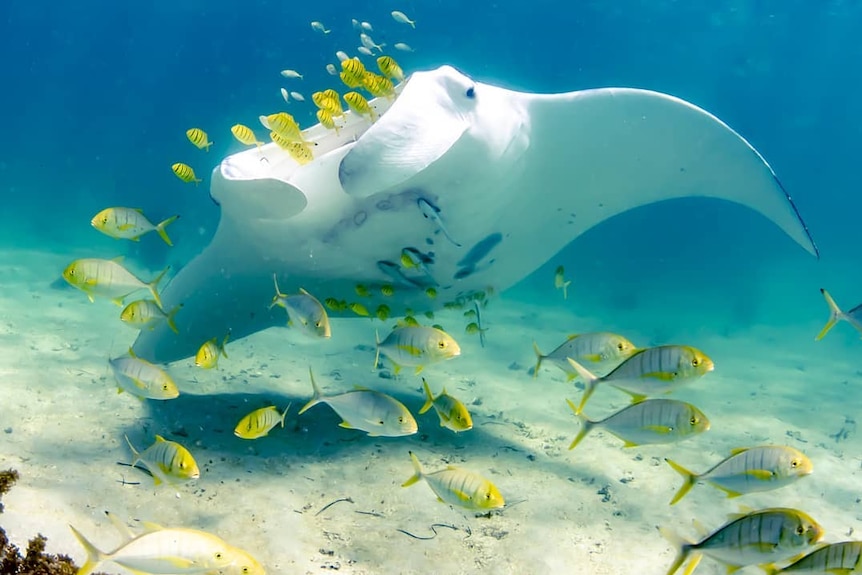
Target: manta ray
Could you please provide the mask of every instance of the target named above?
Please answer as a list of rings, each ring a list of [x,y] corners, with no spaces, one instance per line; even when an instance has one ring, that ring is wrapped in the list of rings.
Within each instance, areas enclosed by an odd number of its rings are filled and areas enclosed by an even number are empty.
[[[192,356],[202,343],[230,331],[233,340],[285,322],[283,310],[269,308],[274,293],[273,276],[287,293],[305,289],[323,302],[340,302],[338,313],[356,315],[346,304],[359,303],[372,315],[382,305],[394,315],[433,309],[510,288],[595,225],[633,208],[674,198],[705,197],[731,201],[761,213],[812,255],[819,255],[810,233],[769,164],[747,141],[715,116],[677,97],[644,89],[604,88],[549,95],[518,92],[476,81],[450,66],[414,73],[399,88],[397,98],[372,100],[377,122],[347,111],[337,133],[318,124],[302,133],[313,150],[314,160],[301,165],[274,143],[226,157],[213,172],[209,195],[221,208],[220,223],[209,245],[176,274],[161,295],[166,310],[183,304],[176,317],[177,335],[165,325],[141,333],[133,346],[136,355],[164,363]]]

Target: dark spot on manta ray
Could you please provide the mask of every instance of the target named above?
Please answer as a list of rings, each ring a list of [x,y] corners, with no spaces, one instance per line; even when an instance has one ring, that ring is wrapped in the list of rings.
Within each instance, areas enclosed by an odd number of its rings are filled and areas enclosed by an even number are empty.
[[[388,210],[392,209],[392,204],[391,200],[387,199],[386,199],[379,201],[376,205],[377,208],[382,211],[388,211]]]
[[[463,279],[473,274],[476,270],[475,266],[470,265],[472,266],[461,268],[452,276],[456,279]]]
[[[366,220],[368,216],[367,212],[363,211],[359,211],[354,215],[353,219],[354,225],[358,226],[362,225]]]
[[[434,245],[434,240],[430,237],[426,237],[425,240],[426,244],[430,245]]]
[[[471,99],[475,98],[475,87],[472,86],[467,89],[465,93],[466,97]]]
[[[495,232],[487,236],[475,244],[464,257],[456,265],[462,268],[467,267],[474,267],[484,258],[502,241],[503,237],[501,233]]]

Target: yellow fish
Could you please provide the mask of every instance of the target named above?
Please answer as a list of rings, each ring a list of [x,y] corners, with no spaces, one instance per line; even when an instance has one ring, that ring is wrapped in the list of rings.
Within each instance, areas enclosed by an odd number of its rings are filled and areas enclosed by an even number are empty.
[[[477,474],[451,465],[444,469],[431,473],[425,474],[417,457],[409,451],[415,474],[401,485],[407,487],[417,482],[421,479],[425,479],[431,489],[442,502],[476,511],[488,511],[499,508],[504,507],[505,501],[498,489],[492,482]]]
[[[354,289],[357,295],[361,297],[370,297],[371,295],[370,291],[367,286],[361,284],[357,284]]]
[[[266,116],[261,116],[260,120],[263,125],[279,135],[283,141],[290,142],[304,142],[300,127],[291,114],[280,112]],[[274,137],[272,141],[276,141]]]
[[[366,71],[364,65],[358,57],[353,57],[341,62],[342,71],[351,77],[361,81],[362,76]]]
[[[290,407],[290,404],[280,415],[276,406],[270,406],[258,409],[250,413],[241,419],[235,428],[234,433],[239,438],[250,440],[260,438],[265,436],[275,427],[280,424],[283,429],[284,421]]]
[[[395,291],[394,286],[387,284],[382,286],[381,285],[380,291],[381,289],[381,294],[387,297],[390,297],[394,295]]]
[[[138,463],[142,463],[150,473],[154,480],[155,485],[159,485],[164,482],[172,485],[178,482],[185,482],[200,478],[200,470],[192,454],[184,447],[176,442],[166,440],[157,434],[155,443],[140,453],[136,450],[127,437],[125,438],[134,456],[131,466],[133,467]]]
[[[564,266],[558,266],[555,272],[554,279],[554,284],[556,289],[562,289],[563,293],[564,299],[567,299],[567,289],[571,282],[570,280],[565,280],[564,275]]]
[[[314,92],[311,97],[313,102],[319,109],[327,111],[333,116],[340,116],[343,112],[340,103],[340,98],[335,90],[326,90],[328,91]],[[336,96],[334,98],[330,96],[330,92]]]
[[[161,308],[161,300],[157,289],[157,285],[168,270],[166,267],[155,279],[148,283],[139,279],[120,264],[118,260],[90,259],[85,258],[74,261],[67,266],[62,275],[68,283],[84,292],[93,303],[95,296],[107,297],[117,305],[122,305],[124,298],[141,289],[148,289],[156,302]]]
[[[336,124],[330,111],[326,109],[319,109],[316,114],[317,118],[321,125],[328,129],[336,131],[335,132],[337,136],[340,131],[340,127]]]
[[[380,321],[385,321],[389,318],[391,314],[390,309],[386,304],[380,304],[376,310],[375,314]]]
[[[338,300],[331,297],[324,300],[324,304],[331,310],[337,312],[343,311],[347,309],[347,303],[343,300]]]
[[[195,365],[203,369],[211,369],[217,367],[219,355],[229,358],[224,349],[229,338],[230,333],[225,335],[221,345],[218,344],[218,339],[215,337],[205,342],[199,349],[195,357]]]
[[[433,287],[428,287],[425,291],[425,293],[429,298],[434,299],[437,297],[437,290]]]
[[[391,98],[395,93],[393,83],[387,78],[367,71],[362,78],[362,86],[375,97],[384,97]]]
[[[488,328],[480,328],[477,322],[471,322],[465,326],[465,333],[473,335],[478,334],[482,334],[487,331]]]
[[[136,357],[132,349],[130,347],[128,355],[109,360],[109,364],[117,381],[119,394],[125,391],[142,399],[166,400],[173,399],[179,396],[179,391],[175,383],[168,373],[160,367],[145,360]]]
[[[234,137],[241,143],[245,145],[257,145],[255,146],[260,147],[264,144],[257,140],[255,135],[252,129],[242,124],[236,124],[230,128]]]
[[[123,309],[120,315],[120,319],[126,324],[138,329],[145,329],[153,330],[161,321],[166,321],[170,329],[175,333],[179,333],[174,320],[177,313],[181,308],[182,304],[176,306],[167,313],[162,310],[154,300],[143,299],[131,302]]]
[[[368,115],[373,123],[377,120],[377,114],[364,97],[356,92],[347,92],[343,97],[345,101],[354,112],[361,116]]]
[[[824,327],[814,339],[819,341],[835,326],[837,322],[842,320],[846,321],[862,334],[862,304],[858,305],[846,313],[842,311],[832,297],[825,289],[821,288],[821,293],[824,297],[829,308],[830,316]]]
[[[395,78],[399,82],[404,80],[404,75],[401,68],[391,56],[381,56],[377,58],[377,66],[383,75],[391,78]]]
[[[194,182],[196,186],[202,179],[197,178],[193,169],[187,164],[178,162],[172,165],[172,171],[181,181],[188,183]]]
[[[343,70],[339,75],[340,78],[345,85],[350,88],[357,88],[362,86],[362,77],[355,77],[347,72]]]
[[[356,315],[364,317],[369,317],[370,315],[367,309],[363,304],[356,302],[348,304],[347,308],[354,312]]]
[[[439,395],[435,398],[431,392],[430,388],[425,378],[422,378],[423,386],[427,398],[426,402],[419,412],[420,415],[425,413],[433,406],[439,418],[441,427],[445,427],[457,433],[462,431],[471,430],[473,425],[471,416],[465,405],[460,401],[447,393],[445,387]]]
[[[212,142],[208,140],[208,135],[202,130],[198,128],[192,128],[186,131],[187,138],[199,149],[204,149],[208,152]]]
[[[309,146],[302,142],[285,140],[280,133],[274,131],[270,133],[272,139],[280,148],[284,150],[300,165],[304,165],[313,161],[313,155]]]
[[[141,209],[117,207],[103,209],[91,219],[91,225],[100,232],[117,239],[129,239],[137,242],[141,236],[154,230],[169,246],[173,245],[165,230],[166,226],[177,220],[180,216],[176,215],[168,218],[156,225],[152,224],[143,214]]]
[[[198,574],[215,573],[226,575],[265,575],[266,571],[257,560],[243,550],[228,544],[216,536],[206,532],[183,528],[166,528],[153,524],[147,524],[145,531],[140,535],[134,536],[124,524],[109,514],[109,517],[125,536],[124,542],[113,551],[105,552],[98,549],[76,529],[70,526],[75,537],[86,551],[87,559],[76,575],[90,575],[105,563],[110,562],[124,567],[127,571],[142,575],[152,575],[174,573]]]

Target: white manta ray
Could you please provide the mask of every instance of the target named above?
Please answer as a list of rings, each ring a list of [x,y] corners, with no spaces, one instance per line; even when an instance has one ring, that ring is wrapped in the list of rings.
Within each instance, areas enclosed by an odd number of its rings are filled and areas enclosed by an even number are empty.
[[[477,82],[449,66],[412,74],[394,103],[380,97],[371,103],[381,117],[374,125],[350,112],[338,135],[318,125],[303,133],[314,144],[314,162],[300,166],[273,143],[228,157],[214,171],[210,194],[221,206],[221,222],[209,246],[178,273],[161,295],[166,309],[183,304],[176,318],[179,335],[164,326],[141,333],[133,348],[138,355],[156,361],[170,361],[193,355],[202,342],[230,331],[234,339],[285,321],[283,315],[267,310],[273,296],[273,273],[289,294],[304,288],[321,300],[359,301],[372,313],[383,302],[398,316],[406,308],[425,310],[486,289],[504,290],[525,277],[594,225],[633,208],[667,199],[697,196],[719,198],[747,206],[765,216],[808,251],[818,255],[811,236],[769,165],[750,144],[713,115],[683,100],[657,92],[625,88],[606,88],[551,95],[521,93]],[[368,287],[376,297],[359,298],[354,291],[357,283]],[[392,297],[381,297],[378,287],[389,284],[396,290]],[[417,265],[402,265],[402,253],[408,253]],[[432,285],[439,295],[431,301],[424,291]]]

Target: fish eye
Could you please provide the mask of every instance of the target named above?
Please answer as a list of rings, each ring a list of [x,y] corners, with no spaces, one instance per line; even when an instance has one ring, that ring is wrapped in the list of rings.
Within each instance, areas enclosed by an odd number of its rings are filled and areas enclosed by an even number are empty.
[[[320,329],[322,322],[318,321],[315,323],[315,327]]]
[[[438,348],[441,349],[445,349],[446,347],[446,343],[445,341],[442,341],[438,342]]]
[[[467,89],[465,93],[466,97],[471,99],[475,98],[475,88],[472,86]]]
[[[101,220],[103,224],[106,224],[108,220],[109,219],[105,216],[103,216],[102,220]]]
[[[698,418],[693,416],[692,418],[691,416],[690,423],[692,425],[696,425],[698,422]]]
[[[223,555],[221,552],[216,552],[215,557],[218,560],[222,559]]]
[[[691,365],[694,367],[696,367],[698,366],[700,362],[698,358],[693,358],[691,361]]]
[[[245,574],[251,573],[250,572],[249,568],[244,566],[242,569],[242,573]]]
[[[492,497],[492,496],[490,492],[486,492],[485,496],[486,500],[490,500]]]
[[[796,529],[796,534],[801,535],[805,533],[805,527],[802,525],[798,525]]]
[[[400,423],[404,423],[404,419],[403,416],[399,416],[398,418],[398,422]]]
[[[625,346],[624,345],[621,341],[620,343],[618,343],[617,347],[619,351],[623,351]]]
[[[799,461],[795,459],[791,461],[791,468],[797,468],[799,465]]]
[[[163,384],[162,388],[164,392],[165,391],[168,391],[169,387],[167,384]]]

